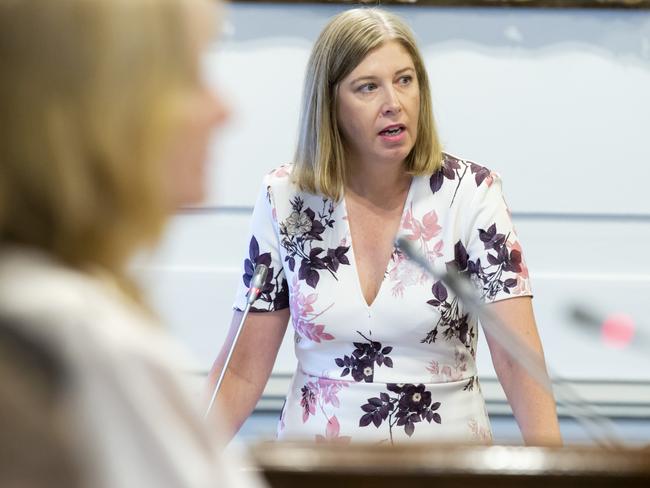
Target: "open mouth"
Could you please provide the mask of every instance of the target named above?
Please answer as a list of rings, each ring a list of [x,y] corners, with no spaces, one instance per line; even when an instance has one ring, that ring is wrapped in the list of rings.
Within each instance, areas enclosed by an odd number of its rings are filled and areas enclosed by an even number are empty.
[[[395,136],[401,134],[405,129],[406,128],[402,125],[397,125],[399,126],[392,126],[388,127],[380,132],[379,131],[379,135],[388,136]]]

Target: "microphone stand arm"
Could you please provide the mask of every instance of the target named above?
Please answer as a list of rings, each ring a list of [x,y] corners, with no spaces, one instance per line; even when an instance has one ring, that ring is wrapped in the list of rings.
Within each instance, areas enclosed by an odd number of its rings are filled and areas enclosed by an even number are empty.
[[[524,343],[514,334],[507,327],[493,311],[484,304],[470,280],[455,272],[442,273],[435,271],[432,265],[423,255],[413,248],[413,244],[404,237],[399,237],[396,242],[396,246],[407,256],[416,263],[434,279],[442,281],[464,304],[469,310],[479,318],[483,327],[515,361],[523,367],[531,377],[551,395],[555,393],[560,403],[564,404],[568,412],[575,420],[579,422],[588,434],[595,442],[604,447],[618,447],[622,444],[614,430],[613,425],[609,419],[600,414],[583,400],[570,384],[564,381],[555,379],[555,390],[549,380],[550,369],[547,373],[542,356]]]
[[[245,322],[249,312],[253,304],[257,299],[265,282],[268,269],[268,267],[260,264],[256,266],[251,280],[251,284],[247,298],[247,302],[240,321],[235,335],[230,347],[224,363],[222,367],[212,395],[204,416],[205,419],[209,416],[221,387],[224,378],[240,335],[244,327]]]

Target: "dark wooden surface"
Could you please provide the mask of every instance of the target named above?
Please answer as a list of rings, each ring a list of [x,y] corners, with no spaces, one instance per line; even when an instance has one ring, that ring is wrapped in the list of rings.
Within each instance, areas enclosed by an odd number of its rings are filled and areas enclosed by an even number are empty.
[[[355,444],[351,445],[278,443],[267,442],[254,446],[251,453],[271,487],[331,488],[335,487],[374,488],[410,488],[419,487],[442,488],[475,488],[487,486],[510,488],[619,487],[631,488],[650,487],[650,449],[575,447],[552,448],[513,446],[409,445],[398,447]]]
[[[384,0],[380,1],[374,0],[256,0],[230,0],[236,3],[267,3],[290,4],[318,3],[325,4],[372,5],[380,6],[385,5],[439,6],[446,7],[490,7],[567,8],[634,9],[650,9],[650,0]]]

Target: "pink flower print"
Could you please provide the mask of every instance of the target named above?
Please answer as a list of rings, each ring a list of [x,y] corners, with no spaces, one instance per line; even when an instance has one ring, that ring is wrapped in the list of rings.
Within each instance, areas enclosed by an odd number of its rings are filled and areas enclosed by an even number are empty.
[[[433,210],[424,215],[421,221],[419,221],[413,216],[412,205],[406,212],[402,224],[403,228],[410,231],[410,234],[406,234],[406,237],[410,240],[419,240],[428,241],[439,234],[441,228],[438,224],[438,218],[437,213]]]
[[[418,266],[409,261],[402,253],[395,252],[392,257],[387,271],[388,277],[393,283],[392,292],[393,296],[403,296],[406,287],[421,284],[427,279],[427,274],[421,270]]]
[[[521,294],[530,293],[530,280],[528,267],[523,259],[522,249],[519,241],[516,240],[511,242],[507,242],[507,246],[510,252],[516,251],[522,258],[520,264],[521,271],[517,273],[516,277],[517,281],[517,285],[511,289],[511,293],[516,296]]]
[[[444,242],[441,240],[434,245],[433,249],[428,250],[427,249],[426,254],[430,261],[433,261],[435,258],[440,257],[443,255],[442,251],[444,246]]]
[[[336,408],[340,408],[340,402],[337,395],[343,388],[349,386],[348,382],[332,380],[325,378],[319,378],[318,385],[320,393],[320,397],[324,405],[330,404]]]
[[[491,171],[490,171],[489,175],[486,177],[485,182],[489,188],[490,187],[491,187],[494,182],[495,178],[498,176],[495,172]]]
[[[433,210],[423,216],[421,221],[413,216],[412,204],[407,210],[402,221],[401,228],[406,231],[404,235],[408,240],[419,241],[421,251],[432,262],[436,257],[441,257],[444,244],[442,240],[435,243],[433,248],[429,248],[429,242],[440,233],[442,228],[438,223],[437,213]],[[418,267],[409,262],[401,253],[397,252],[392,256],[387,275],[394,284],[392,291],[394,296],[402,296],[407,286],[419,285],[425,282],[428,278],[427,274]]]
[[[294,274],[293,281],[293,285],[291,289],[290,299],[291,313],[301,317],[306,316],[314,312],[313,304],[317,301],[318,296],[317,293],[312,293],[308,295],[304,295],[301,291],[297,281],[297,278]]]
[[[433,380],[437,382],[441,382],[458,381],[464,379],[467,368],[467,364],[463,362],[459,362],[458,357],[456,360],[456,365],[441,364],[437,361],[431,361],[426,368],[431,375]]]
[[[406,212],[404,218],[402,222],[402,228],[411,231],[411,234],[404,235],[410,240],[419,240],[421,232],[420,233],[419,224],[413,216],[412,209],[412,205]]]
[[[301,319],[294,319],[294,326],[297,332],[303,337],[314,342],[319,343],[322,341],[334,340],[334,336],[324,331],[324,325],[320,324],[314,324]]]
[[[351,436],[340,436],[340,425],[338,420],[336,416],[332,416],[328,421],[326,429],[325,436],[319,435],[315,435],[316,442],[320,443],[327,442],[332,442],[336,443],[347,444],[351,442]]]
[[[431,361],[427,367],[426,369],[434,376],[438,376],[440,372],[439,368],[439,364],[438,361]]]
[[[309,382],[301,388],[301,401],[300,403],[303,409],[303,424],[308,420],[310,415],[315,415],[316,411],[316,407],[317,397],[314,390],[316,386],[311,382]]]
[[[277,214],[274,203],[273,202],[273,195],[271,186],[267,186],[267,192],[266,197],[267,195],[267,200],[272,208],[272,217],[273,221],[277,223]]]
[[[515,250],[521,256],[523,255],[521,246],[518,240],[514,240],[516,241],[508,242],[508,247],[511,253]],[[528,268],[526,264],[522,259],[520,263],[521,271],[517,275],[524,279],[529,279],[529,275]]]
[[[291,286],[290,299],[290,305],[291,315],[295,331],[301,336],[319,344],[321,341],[334,340],[334,336],[326,332],[324,324],[315,324],[314,320],[328,310],[333,304],[328,307],[319,313],[315,312],[313,305],[318,300],[318,293],[303,294],[300,287],[297,276],[294,275]]]
[[[473,438],[480,443],[484,443],[488,444],[492,442],[492,434],[489,428],[486,427],[479,424],[475,419],[472,419],[467,423]]]
[[[289,170],[290,166],[289,164],[284,164],[271,171],[268,175],[279,178],[287,176],[290,174],[288,170]]]
[[[441,371],[440,375],[447,378],[451,378],[452,376],[451,367],[448,365],[444,365]]]
[[[438,217],[436,212],[433,210],[423,216],[422,221],[422,228],[421,233],[423,240],[428,241],[439,234],[441,230],[441,226],[438,223]]]

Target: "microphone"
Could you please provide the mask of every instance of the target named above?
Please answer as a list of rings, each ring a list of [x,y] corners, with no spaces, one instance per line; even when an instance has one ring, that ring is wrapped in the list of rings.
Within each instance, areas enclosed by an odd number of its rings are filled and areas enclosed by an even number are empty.
[[[639,352],[646,351],[650,346],[650,339],[647,334],[642,333],[645,328],[640,326],[645,324],[636,324],[634,320],[630,315],[622,313],[615,313],[606,315],[588,308],[580,304],[572,304],[567,307],[567,313],[572,322],[574,328],[580,328],[582,332],[589,333],[590,336],[594,332],[599,333],[601,341],[607,346],[616,349],[624,349],[629,348]]]
[[[407,256],[435,279],[443,282],[459,299],[469,310],[473,314],[480,317],[482,325],[494,338],[518,363],[522,365],[533,378],[548,392],[553,393],[541,355],[531,350],[525,345],[511,332],[505,327],[491,310],[485,306],[471,282],[457,272],[436,272],[426,257],[417,250],[412,242],[403,237],[399,237],[396,242],[397,247]]]
[[[408,258],[416,263],[433,278],[443,282],[458,298],[468,308],[469,312],[479,317],[483,327],[515,361],[523,367],[531,377],[551,395],[556,394],[558,401],[564,404],[569,414],[579,422],[594,441],[604,446],[617,446],[621,444],[609,420],[597,412],[581,398],[569,384],[561,380],[555,374],[555,392],[550,380],[550,370],[547,372],[542,356],[538,352],[534,351],[519,339],[482,300],[476,289],[468,278],[455,271],[440,272],[435,270],[427,258],[405,237],[398,237],[395,244]]]
[[[263,264],[258,264],[255,268],[250,284],[249,290],[247,296],[247,303],[240,321],[234,338],[219,376],[209,403],[203,418],[208,418],[216,399],[230,362],[238,340],[251,307],[258,298],[265,283],[269,268]]]
[[[261,290],[265,283],[268,272],[268,266],[262,264],[258,264],[255,268],[251,281],[249,291],[247,297],[247,304],[252,306],[252,304],[256,301],[260,294]]]

